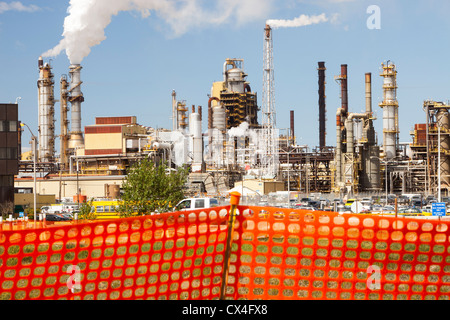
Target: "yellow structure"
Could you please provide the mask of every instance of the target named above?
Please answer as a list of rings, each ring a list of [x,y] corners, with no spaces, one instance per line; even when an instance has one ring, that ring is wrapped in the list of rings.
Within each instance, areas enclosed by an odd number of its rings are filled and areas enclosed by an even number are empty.
[[[85,155],[103,155],[124,154],[128,152],[141,150],[148,145],[147,136],[147,130],[145,127],[141,126],[136,123],[136,117],[107,117],[103,118],[96,118],[96,125],[85,126]]]
[[[226,113],[226,128],[228,129],[239,126],[242,122],[247,121],[252,129],[259,127],[257,117],[259,109],[257,105],[257,97],[256,93],[252,92],[249,82],[246,81],[247,74],[244,73],[243,68],[243,59],[226,59],[223,71],[224,81],[214,82],[211,89],[211,97],[215,97],[220,99],[220,102],[225,109]],[[212,101],[211,107],[217,106],[217,101]]]

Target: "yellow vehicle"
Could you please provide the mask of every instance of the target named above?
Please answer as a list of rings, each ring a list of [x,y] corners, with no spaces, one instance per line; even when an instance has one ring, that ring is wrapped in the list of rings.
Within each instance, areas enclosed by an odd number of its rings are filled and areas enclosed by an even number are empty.
[[[429,208],[426,207],[422,209],[422,215],[425,216],[432,216],[432,210],[433,209]]]
[[[356,199],[348,199],[346,203],[345,204],[346,207],[351,207],[351,206],[353,203],[354,201],[355,203]]]
[[[117,213],[117,207],[119,206],[120,202],[119,200],[94,200],[92,203],[92,207],[91,212],[96,214],[96,219],[111,219],[120,218],[120,215],[118,211]]]

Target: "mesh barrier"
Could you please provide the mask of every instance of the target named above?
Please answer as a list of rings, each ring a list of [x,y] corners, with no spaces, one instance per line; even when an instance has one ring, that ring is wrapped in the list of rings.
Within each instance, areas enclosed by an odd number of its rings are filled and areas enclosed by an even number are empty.
[[[0,234],[0,299],[77,299],[90,300],[113,299],[214,299],[219,297],[226,239],[228,206],[211,210],[200,210],[183,213],[173,213],[135,218],[119,219],[88,223],[27,229],[30,224],[3,224],[3,230]]]
[[[401,299],[450,299],[450,254],[448,221],[361,215],[354,215],[275,208],[238,206],[234,229],[225,299],[352,299],[396,300]],[[30,223],[3,223],[0,232],[0,299],[80,299],[84,300],[117,299],[165,299],[170,300],[219,299],[225,260],[229,206],[217,208],[140,217],[64,225],[40,225],[36,228]]]
[[[311,212],[296,210],[260,207],[239,207],[243,214],[238,216],[234,236],[234,241],[227,292],[227,297],[233,299],[243,298],[248,299],[353,299],[393,300],[414,299],[450,299],[450,252],[448,222],[433,220],[423,220],[403,217],[397,218],[372,215],[351,215],[326,212]]]

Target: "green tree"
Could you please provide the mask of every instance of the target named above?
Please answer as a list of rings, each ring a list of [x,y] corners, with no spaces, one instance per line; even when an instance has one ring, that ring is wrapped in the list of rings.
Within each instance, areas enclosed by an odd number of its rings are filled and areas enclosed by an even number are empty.
[[[78,219],[81,220],[85,220],[83,219],[89,220],[93,220],[97,217],[96,216],[95,212],[93,212],[93,208],[92,203],[93,205],[93,200],[91,200],[87,202],[83,202],[80,206],[78,215]]]
[[[153,212],[169,212],[178,202],[184,198],[184,194],[183,189],[187,179],[188,170],[184,168],[180,168],[176,171],[170,170],[166,163],[162,163],[157,167],[151,160],[145,159],[134,164],[130,169],[122,185],[123,192],[122,203],[118,209],[122,217],[137,215],[144,215]]]

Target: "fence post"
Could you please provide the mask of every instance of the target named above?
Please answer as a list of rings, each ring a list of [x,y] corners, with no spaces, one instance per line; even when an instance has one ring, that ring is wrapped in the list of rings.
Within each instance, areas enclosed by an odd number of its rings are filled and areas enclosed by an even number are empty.
[[[224,259],[224,264],[223,268],[221,288],[220,295],[220,300],[225,300],[227,282],[229,266],[229,260],[231,253],[231,249],[234,225],[236,214],[236,209],[239,204],[241,194],[238,192],[231,192],[230,195],[230,205],[229,218],[226,247]]]

